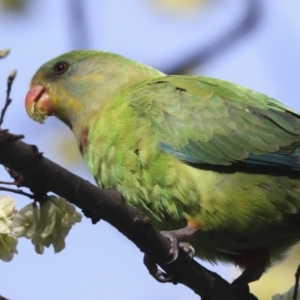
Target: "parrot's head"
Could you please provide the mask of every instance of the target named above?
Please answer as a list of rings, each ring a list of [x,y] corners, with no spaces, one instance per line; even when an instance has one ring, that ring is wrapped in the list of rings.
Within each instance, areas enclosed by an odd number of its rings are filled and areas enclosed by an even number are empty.
[[[42,123],[47,117],[55,115],[65,123],[72,129],[75,126],[81,126],[81,123],[97,112],[111,99],[123,91],[141,82],[161,73],[156,70],[130,60],[118,55],[106,52],[87,50],[75,51],[64,54],[49,61],[40,67],[32,78],[25,102],[26,109],[28,114],[32,119]]]

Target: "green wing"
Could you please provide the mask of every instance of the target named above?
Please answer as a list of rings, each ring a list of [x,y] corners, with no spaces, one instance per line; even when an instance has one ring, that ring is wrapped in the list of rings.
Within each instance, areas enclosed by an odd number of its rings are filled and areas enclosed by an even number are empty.
[[[137,88],[131,95],[131,105],[138,116],[149,121],[152,129],[157,134],[160,141],[158,145],[161,149],[174,155],[184,161],[195,164],[226,165],[241,163],[245,164],[286,167],[300,170],[300,157],[295,153],[295,149],[300,145],[300,115],[279,102],[262,94],[225,81],[210,78],[187,76],[165,76],[145,83]]]

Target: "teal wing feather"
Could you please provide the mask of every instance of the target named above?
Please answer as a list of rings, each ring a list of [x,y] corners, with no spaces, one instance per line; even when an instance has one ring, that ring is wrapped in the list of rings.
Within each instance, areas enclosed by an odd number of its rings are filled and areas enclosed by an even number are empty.
[[[236,164],[242,164],[254,166],[280,167],[300,170],[300,155],[295,151],[300,145],[300,115],[276,100],[259,93],[225,81],[209,78],[189,76],[166,76],[145,83],[137,88],[130,96],[131,105],[138,116],[148,121],[153,131],[157,135],[159,140],[158,147],[188,163],[202,165],[221,165],[226,166]]]

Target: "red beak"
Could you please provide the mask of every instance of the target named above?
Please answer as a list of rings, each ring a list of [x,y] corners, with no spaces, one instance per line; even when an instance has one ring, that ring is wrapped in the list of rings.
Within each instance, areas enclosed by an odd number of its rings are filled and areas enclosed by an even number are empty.
[[[40,85],[32,85],[29,90],[26,96],[25,101],[25,107],[28,114],[31,118],[35,119],[35,111],[37,110],[43,112],[45,115],[49,116],[54,114],[54,110],[51,99],[50,98],[44,87]]]

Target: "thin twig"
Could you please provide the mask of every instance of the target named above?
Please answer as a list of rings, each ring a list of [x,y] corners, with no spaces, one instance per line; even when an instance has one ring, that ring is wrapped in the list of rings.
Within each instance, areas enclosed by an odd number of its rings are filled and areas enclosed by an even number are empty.
[[[14,182],[0,181],[0,184],[9,185],[16,185],[16,184],[15,180]]]
[[[4,106],[1,112],[0,121],[0,129],[4,120],[4,116],[8,107],[10,104],[12,100],[10,98],[11,87],[14,80],[16,76],[17,72],[18,71],[14,70],[9,74],[7,81],[6,99],[5,105]]]
[[[298,296],[299,283],[300,273],[300,265],[299,265],[296,272],[295,277],[295,285],[294,290],[293,297],[292,299],[296,300]]]
[[[20,189],[16,189],[8,188],[0,186],[0,190],[5,191],[6,191],[18,194],[29,197],[30,199],[34,199],[36,197],[33,194],[27,193]]]

